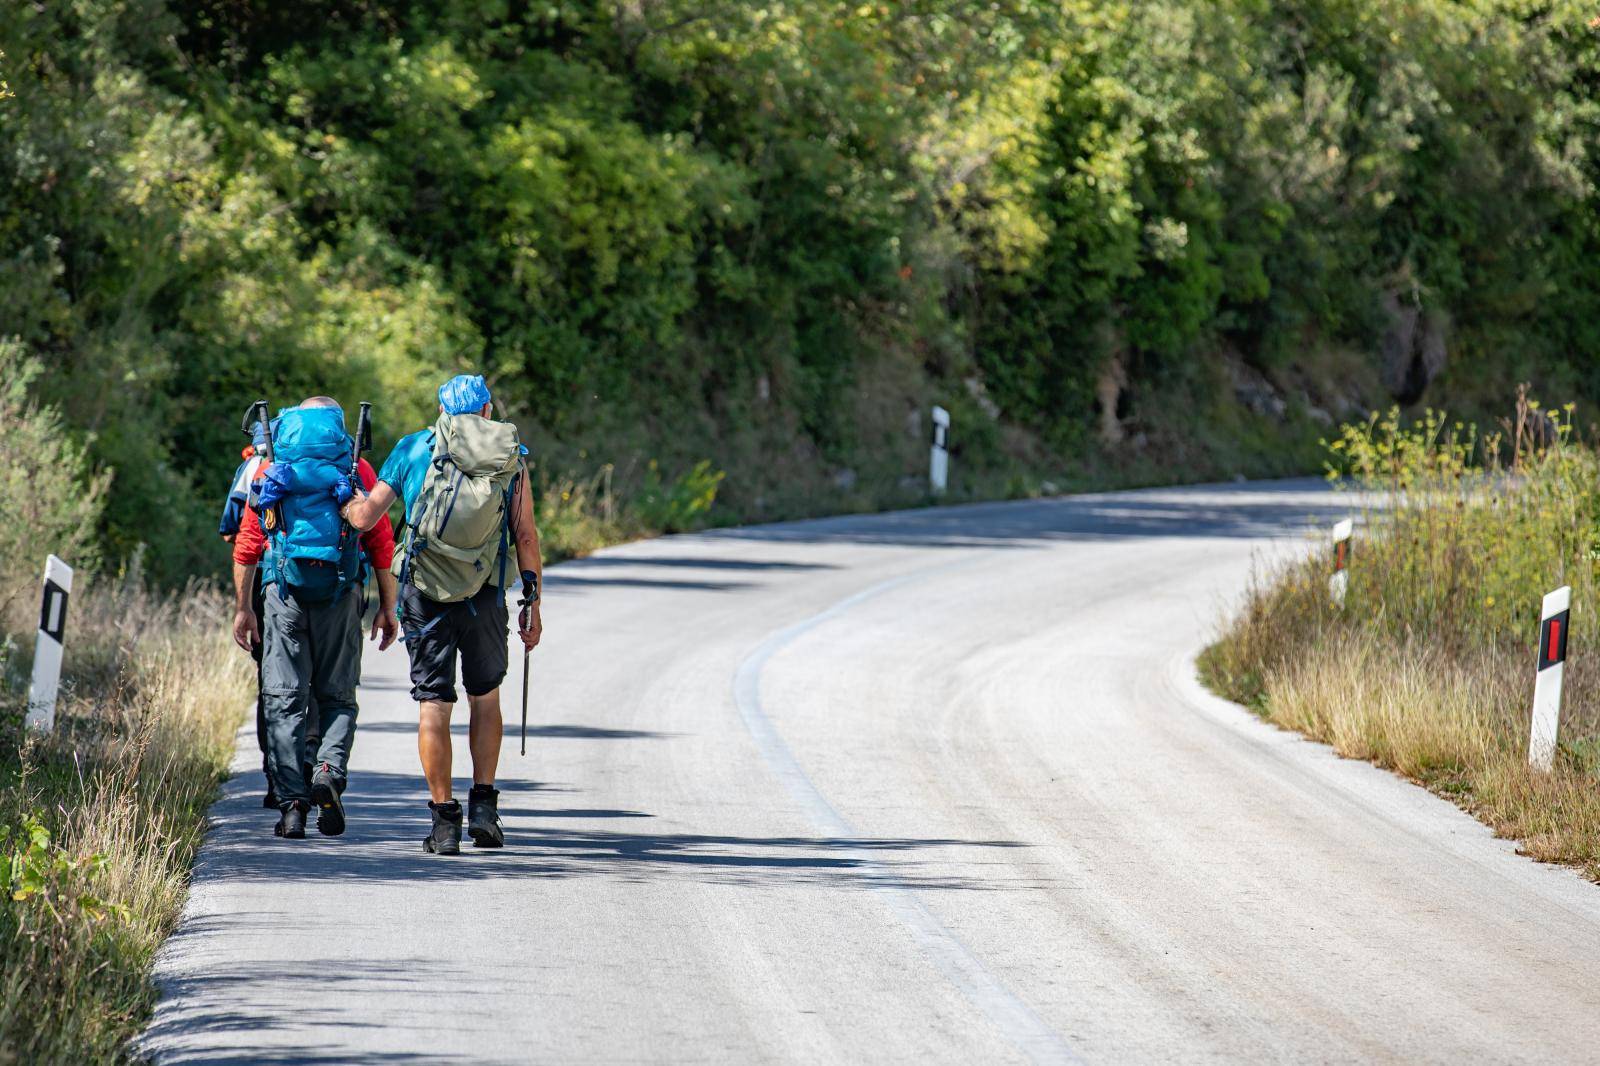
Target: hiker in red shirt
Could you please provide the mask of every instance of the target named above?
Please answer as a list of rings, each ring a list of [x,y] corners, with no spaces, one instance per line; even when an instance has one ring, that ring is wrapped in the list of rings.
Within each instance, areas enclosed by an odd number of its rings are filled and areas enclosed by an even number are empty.
[[[247,503],[244,508],[244,516],[233,546],[233,562],[245,566],[257,566],[268,548],[267,539],[255,510]],[[384,515],[377,524],[361,535],[361,548],[368,567],[377,572],[385,572],[390,569],[395,548],[393,529],[388,516]],[[377,481],[376,472],[364,456],[359,462],[358,470],[365,491],[370,493]],[[375,619],[372,637],[377,637],[379,620]]]
[[[325,836],[341,835],[345,826],[342,796],[358,712],[353,694],[359,675],[359,607],[353,587],[326,605],[316,600],[301,602],[301,591],[293,585],[285,592],[280,579],[282,564],[255,507],[247,504],[233,550],[236,610],[233,632],[236,643],[247,650],[262,641],[261,623],[250,607],[251,588],[258,568],[264,568],[269,635],[277,634],[277,644],[267,640],[264,691],[269,729],[269,772],[283,816],[275,832],[282,837],[303,837],[306,810],[314,803],[320,810],[317,827]],[[389,648],[399,632],[395,614],[396,582],[390,571],[395,547],[392,527],[385,516],[359,538],[360,559],[376,578],[380,601],[371,628],[371,640],[381,637],[380,650]],[[370,491],[376,483],[375,470],[362,458],[357,467],[360,481]],[[337,405],[321,396],[306,401],[291,414]],[[282,616],[274,629],[273,613]]]

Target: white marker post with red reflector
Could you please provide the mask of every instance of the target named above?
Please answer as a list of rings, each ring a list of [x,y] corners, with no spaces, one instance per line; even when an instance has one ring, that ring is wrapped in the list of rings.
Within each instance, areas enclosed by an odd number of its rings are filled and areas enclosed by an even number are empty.
[[[948,474],[948,438],[951,421],[949,412],[941,406],[935,405],[932,409],[933,430],[930,454],[930,487],[935,494],[942,494],[946,491]]]
[[[46,731],[52,730],[63,654],[64,627],[73,573],[72,568],[54,555],[49,555],[44,572],[42,600],[26,720],[28,728]]]
[[[1552,768],[1558,737],[1564,664],[1566,658],[1570,623],[1570,586],[1564,586],[1543,597],[1538,659],[1529,751],[1529,764],[1536,769],[1548,771]]]
[[[1335,606],[1343,608],[1348,582],[1348,569],[1353,531],[1353,520],[1347,518],[1335,524],[1332,531],[1333,561],[1333,571],[1329,580],[1330,595]]]

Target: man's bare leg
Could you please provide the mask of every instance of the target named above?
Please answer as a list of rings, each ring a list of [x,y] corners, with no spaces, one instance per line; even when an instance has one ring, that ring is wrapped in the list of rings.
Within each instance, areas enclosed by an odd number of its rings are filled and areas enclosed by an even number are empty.
[[[433,802],[443,804],[452,799],[452,748],[450,732],[450,720],[454,704],[430,701],[420,703],[419,714],[418,751],[423,770]]]
[[[468,697],[470,710],[469,743],[473,766],[473,784],[492,786],[495,780],[503,736],[503,725],[499,692],[498,687],[485,695]]]

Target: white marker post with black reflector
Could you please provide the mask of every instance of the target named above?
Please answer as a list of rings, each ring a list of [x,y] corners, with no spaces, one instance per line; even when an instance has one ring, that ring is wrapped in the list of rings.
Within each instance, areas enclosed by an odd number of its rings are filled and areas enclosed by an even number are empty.
[[[1539,770],[1548,771],[1552,768],[1558,737],[1564,665],[1567,654],[1570,624],[1570,586],[1564,586],[1543,597],[1538,659],[1529,751],[1529,765]]]
[[[1347,518],[1335,524],[1332,531],[1333,561],[1333,571],[1329,580],[1330,595],[1335,606],[1343,608],[1348,584],[1348,570],[1353,530],[1353,520]]]
[[[948,476],[948,452],[949,430],[951,422],[949,412],[941,406],[935,405],[932,409],[933,430],[930,457],[930,487],[935,494],[942,494],[946,491]]]
[[[53,554],[47,558],[43,581],[43,593],[26,720],[28,728],[44,731],[52,731],[63,653],[63,637],[73,573],[72,568]]]

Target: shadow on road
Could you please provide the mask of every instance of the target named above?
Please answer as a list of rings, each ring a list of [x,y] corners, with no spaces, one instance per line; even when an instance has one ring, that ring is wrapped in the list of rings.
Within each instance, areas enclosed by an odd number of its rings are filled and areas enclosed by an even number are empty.
[[[733,591],[758,587],[756,583],[741,581],[636,578],[630,577],[576,577],[566,570],[552,571],[545,580],[545,588],[565,592],[580,592],[592,588],[629,588],[647,590],[692,591]],[[648,565],[648,561],[641,561],[639,565]]]
[[[1349,515],[1354,506],[1351,500],[1329,492],[1325,480],[1301,479],[1152,490],[1135,494],[1119,493],[943,507],[865,516],[858,515],[713,531],[699,535],[709,539],[798,543],[844,542],[914,547],[947,547],[1022,548],[1049,541],[1107,541],[1128,538],[1202,537],[1255,538],[1299,533]]]
[[[482,1058],[435,1051],[420,1053],[388,1051],[382,1052],[358,1052],[341,1045],[332,1050],[322,1050],[303,1048],[267,1049],[253,1046],[230,1053],[211,1049],[190,1053],[179,1051],[162,1053],[159,1061],[165,1066],[291,1066],[362,1066],[369,1063],[406,1064],[464,1062],[483,1063]],[[185,1029],[207,1031],[212,1027],[202,1023]],[[157,1025],[152,1032],[163,1027]]]
[[[494,878],[562,878],[599,876],[632,883],[682,876],[726,884],[792,886],[809,883],[850,888],[885,886],[938,890],[994,890],[1007,887],[984,877],[923,873],[919,860],[903,858],[932,848],[1014,848],[1027,846],[1017,841],[934,838],[809,837],[625,831],[573,824],[588,820],[612,822],[652,817],[648,812],[546,805],[544,798],[562,790],[543,784],[503,782],[500,804],[508,845],[501,851],[481,851],[468,845],[460,857],[429,856],[419,846],[429,824],[421,776],[354,771],[346,796],[348,829],[342,838],[322,838],[313,829],[306,841],[283,841],[270,835],[275,813],[251,807],[255,794],[242,794],[223,801],[196,874],[200,880],[335,884],[356,881],[467,881]],[[949,856],[940,856],[940,869],[950,869]]]
[[[567,724],[529,725],[526,733],[530,739],[626,740],[642,739],[668,739],[681,735],[648,730],[622,729]],[[415,735],[418,725],[413,721],[358,722],[358,734],[390,734]],[[453,716],[451,724],[452,736],[463,737],[467,736],[470,719],[467,709],[462,707]],[[511,738],[520,737],[521,725],[507,714],[504,723],[504,736]]]
[[[838,569],[836,565],[827,563],[769,560],[753,560],[722,557],[672,556],[648,556],[617,555],[613,556],[593,556],[561,563],[561,574],[582,574],[587,571],[622,566],[630,567],[643,566],[691,569],[780,572]]]
[[[211,962],[202,975],[169,977],[160,982],[165,999],[159,1016],[141,1041],[147,1051],[158,1051],[162,1066],[197,1064],[266,1064],[270,1066],[318,1066],[348,1063],[425,1063],[469,1061],[439,1045],[437,1034],[418,1030],[416,1045],[430,1048],[427,1052],[352,1051],[351,1030],[380,1029],[392,1033],[395,1027],[353,1021],[344,998],[353,992],[365,996],[415,994],[417,988],[461,984],[470,976],[464,969],[433,959],[418,958],[370,963],[341,958],[337,967],[319,967],[299,984],[303,994],[281,1003],[282,973],[274,966]],[[300,1030],[326,1030],[325,1038],[309,1046],[265,1047],[263,1036],[281,1028]],[[207,1045],[195,1052],[161,1045],[201,1033],[226,1034],[232,1050]],[[204,922],[197,920],[187,924],[175,937],[189,937],[204,932]],[[219,1001],[231,1006],[218,1010]]]

